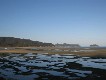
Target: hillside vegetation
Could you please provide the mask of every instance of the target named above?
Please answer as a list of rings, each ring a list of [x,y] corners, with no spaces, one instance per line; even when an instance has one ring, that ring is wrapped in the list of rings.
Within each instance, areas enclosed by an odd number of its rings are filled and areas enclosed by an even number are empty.
[[[29,39],[23,39],[11,37],[0,37],[0,47],[24,47],[37,46],[37,47],[41,46],[45,47],[43,46],[55,46],[51,43],[45,43],[37,41],[33,41]]]

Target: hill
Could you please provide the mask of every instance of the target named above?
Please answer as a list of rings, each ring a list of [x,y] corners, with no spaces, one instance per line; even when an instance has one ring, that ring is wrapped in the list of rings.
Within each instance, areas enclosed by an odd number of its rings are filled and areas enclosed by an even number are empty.
[[[43,46],[43,47],[48,46],[55,46],[51,43],[45,43],[37,41],[33,41],[29,39],[23,39],[11,37],[0,37],[0,47],[27,47],[34,46],[38,47]]]

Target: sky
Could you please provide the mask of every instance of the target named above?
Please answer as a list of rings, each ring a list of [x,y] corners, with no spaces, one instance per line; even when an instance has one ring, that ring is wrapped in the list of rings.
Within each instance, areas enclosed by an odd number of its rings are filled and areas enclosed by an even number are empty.
[[[106,46],[106,0],[0,0],[0,37],[12,37],[30,39],[35,41],[48,42],[55,44],[58,43],[81,44],[80,45],[84,46],[88,46],[92,44],[97,44],[101,46]]]

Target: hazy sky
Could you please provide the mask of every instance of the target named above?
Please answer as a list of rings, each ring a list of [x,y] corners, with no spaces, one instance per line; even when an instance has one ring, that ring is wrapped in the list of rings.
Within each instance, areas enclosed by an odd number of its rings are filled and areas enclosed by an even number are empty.
[[[106,46],[106,0],[0,0],[0,36],[25,38],[35,40],[44,42],[61,43],[68,43],[72,44],[77,43],[83,46],[87,46],[91,44],[97,44],[102,46]]]

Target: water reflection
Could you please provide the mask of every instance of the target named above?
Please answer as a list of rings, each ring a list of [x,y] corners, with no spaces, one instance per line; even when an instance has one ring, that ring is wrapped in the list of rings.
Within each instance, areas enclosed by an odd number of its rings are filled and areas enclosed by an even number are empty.
[[[106,58],[100,58],[82,57],[71,54],[62,54],[64,55],[55,54],[49,55],[51,54],[38,54],[28,53],[26,54],[0,54],[0,79],[5,80],[5,79],[14,80],[38,80],[36,79],[43,80],[58,80],[56,79],[63,80],[96,80],[105,80],[106,78]]]

